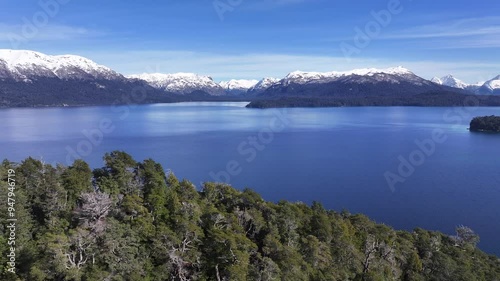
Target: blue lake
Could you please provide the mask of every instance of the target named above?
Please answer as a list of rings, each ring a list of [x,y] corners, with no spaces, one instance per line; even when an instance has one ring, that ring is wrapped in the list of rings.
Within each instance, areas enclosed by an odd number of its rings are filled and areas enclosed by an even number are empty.
[[[354,213],[364,213],[378,222],[387,224],[399,229],[427,228],[453,234],[456,225],[467,225],[481,235],[480,248],[500,256],[500,135],[471,133],[467,129],[472,116],[500,115],[500,108],[441,108],[389,107],[268,109],[264,110],[245,108],[246,103],[182,103],[137,106],[68,108],[20,109],[0,109],[0,157],[19,162],[29,156],[51,163],[71,164],[75,157],[81,157],[95,167],[101,167],[104,153],[116,150],[125,150],[137,160],[152,158],[181,178],[187,178],[197,185],[205,181],[226,181],[238,188],[250,187],[260,193],[266,200],[320,201],[328,208],[338,210],[345,208]]]

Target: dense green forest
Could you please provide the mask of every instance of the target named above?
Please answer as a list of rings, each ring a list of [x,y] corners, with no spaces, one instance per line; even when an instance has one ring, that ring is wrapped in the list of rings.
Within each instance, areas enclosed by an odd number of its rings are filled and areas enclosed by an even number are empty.
[[[38,79],[34,79],[29,83],[20,83],[14,80],[4,79],[0,79],[0,108],[17,107],[43,107],[52,106],[56,107],[65,105],[70,106],[115,105],[147,104],[180,102],[193,101],[240,101],[245,99],[243,97],[235,96],[213,96],[203,92],[197,91],[184,95],[169,93],[154,88],[141,81],[111,80],[96,80],[91,82],[83,80],[66,80],[62,81],[56,78],[42,78]]]
[[[218,280],[381,280],[467,280],[500,280],[500,260],[477,249],[478,236],[470,229],[464,226],[457,227],[457,233],[452,235],[418,229],[411,232],[397,231],[385,225],[375,223],[363,215],[327,210],[317,201],[311,205],[281,201],[277,203],[266,202],[256,193],[248,189],[240,191],[221,183],[206,183],[199,190],[188,180],[179,181],[172,173],[166,173],[160,164],[150,159],[138,163],[126,153],[116,151],[104,156],[105,166],[92,171],[84,161],[78,160],[70,167],[59,166],[55,167],[30,158],[18,164],[3,161],[0,167],[1,183],[0,195],[2,202],[7,202],[7,196],[15,194],[16,240],[16,274],[8,271],[9,235],[8,204],[0,204],[1,229],[0,246],[0,280]]]
[[[294,96],[269,99],[253,100],[247,107],[252,108],[269,108],[292,107],[332,107],[355,106],[421,106],[425,107],[440,106],[500,106],[500,96],[484,95],[469,95],[452,92],[430,92],[414,95],[409,95],[405,93],[401,94],[388,95],[334,96],[312,96],[308,97]]]
[[[470,131],[479,132],[493,132],[500,133],[500,116],[485,116],[481,117],[474,117],[470,124]]]

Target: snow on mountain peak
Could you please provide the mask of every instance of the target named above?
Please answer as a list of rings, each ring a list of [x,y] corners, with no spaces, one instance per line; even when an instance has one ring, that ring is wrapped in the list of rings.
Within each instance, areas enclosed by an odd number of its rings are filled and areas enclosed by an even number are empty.
[[[433,77],[430,81],[435,83],[441,85],[443,84],[443,80],[442,82],[441,78],[437,77]]]
[[[130,75],[126,78],[137,79],[145,81],[150,85],[156,88],[165,90],[169,92],[185,94],[188,94],[195,91],[204,91],[213,95],[220,95],[224,94],[224,90],[208,76],[204,76],[192,73],[176,73],[172,74],[154,73],[144,73],[137,75]]]
[[[252,89],[265,89],[275,84],[279,83],[280,79],[275,78],[271,77],[266,77],[259,81]]]
[[[500,89],[500,75],[499,75],[494,78],[484,83],[484,86],[491,90],[495,90]]]
[[[280,81],[280,79],[278,79],[270,77],[266,77],[261,80],[248,90],[250,91],[248,92],[261,92],[274,85],[279,83]]]
[[[436,77],[431,80],[433,82],[442,85],[457,88],[461,89],[465,89],[470,86],[470,85],[454,77],[453,75],[449,74],[449,75],[439,78]]]
[[[277,84],[281,84],[285,86],[290,84],[327,83],[340,80],[352,83],[375,83],[382,82],[398,83],[402,81],[411,82],[415,84],[429,84],[430,82],[415,75],[408,69],[399,66],[385,69],[367,68],[341,72],[337,71],[325,72],[309,72],[297,71],[291,72],[282,79],[270,78],[265,78],[259,81],[253,80],[234,79],[217,83],[210,77],[191,73],[181,73],[167,74],[159,73],[131,75],[126,78],[140,79],[156,88],[175,93],[185,94],[197,91],[202,91],[214,95],[221,95],[231,93],[261,92]],[[0,79],[14,79],[18,81],[30,82],[39,77],[66,79],[101,79],[112,80],[117,79],[124,80],[123,76],[109,68],[84,57],[73,55],[47,55],[36,51],[0,49]],[[500,75],[484,83],[468,84],[456,78],[452,74],[440,78],[435,77],[430,80],[434,83],[447,86],[471,91],[492,92],[500,89]]]
[[[400,66],[396,67],[384,69],[369,68],[350,70],[352,71],[339,72],[335,71],[329,72],[309,72],[295,71],[288,74],[284,79],[285,83],[295,82],[293,83],[303,84],[313,82],[326,82],[343,77],[352,76],[374,76],[380,74],[385,74],[399,76],[413,74],[410,70]]]
[[[43,77],[56,77],[64,79],[79,78],[88,78],[109,79],[122,77],[120,75],[109,68],[98,64],[86,58],[73,55],[63,55],[53,56],[33,51],[21,50],[0,49],[0,68],[3,66],[15,79],[26,79],[34,76]]]
[[[162,73],[146,73],[134,75],[130,75],[126,77],[132,78],[136,78],[144,80],[149,82],[153,82],[158,81],[158,82],[163,81],[174,79],[198,80],[211,81],[213,82],[212,78],[208,76],[203,76],[193,73],[188,73],[181,72],[177,73],[168,74]]]
[[[247,90],[251,88],[256,85],[259,81],[257,80],[246,80],[242,79],[236,80],[238,79],[233,79],[229,81],[222,81],[218,84],[226,90]]]

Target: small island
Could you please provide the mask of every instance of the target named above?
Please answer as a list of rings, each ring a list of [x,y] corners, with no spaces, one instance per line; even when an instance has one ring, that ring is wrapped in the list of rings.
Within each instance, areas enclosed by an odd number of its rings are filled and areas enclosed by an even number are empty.
[[[490,116],[476,117],[471,121],[470,126],[470,131],[473,132],[483,132],[500,133],[500,116],[495,116]]]

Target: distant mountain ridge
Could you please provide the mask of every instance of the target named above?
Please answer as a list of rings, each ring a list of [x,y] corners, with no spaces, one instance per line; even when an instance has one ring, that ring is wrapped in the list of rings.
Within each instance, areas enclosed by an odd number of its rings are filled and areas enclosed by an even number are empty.
[[[0,50],[0,79],[13,79],[17,81],[29,82],[30,78],[38,78],[42,77],[47,78],[72,79],[88,80],[93,79],[120,80],[124,79],[123,75],[116,72],[107,67],[103,66],[83,57],[72,55],[68,55],[52,56],[33,51],[15,50],[6,50]]]
[[[146,73],[138,75],[130,75],[126,78],[133,79],[139,79],[146,82],[153,87],[167,92],[185,95],[197,91],[203,91],[211,95],[217,96],[224,95],[225,91],[220,85],[213,81],[212,77],[199,75],[192,73],[181,73],[169,74],[155,73],[151,74]]]
[[[492,79],[487,81],[480,87],[479,92],[483,94],[490,94],[488,93],[495,94],[499,94],[500,96],[500,74]]]
[[[222,81],[218,84],[229,94],[238,95],[247,93],[249,89],[255,86],[260,81],[256,80],[234,79],[227,81]]]
[[[270,77],[266,77],[261,80],[256,84],[248,90],[248,93],[253,94],[259,93],[264,91],[268,88],[279,83],[280,79]]]
[[[443,90],[461,92],[453,88],[439,85],[418,76],[406,68],[399,67],[384,69],[361,69],[345,72],[301,72],[297,71],[289,74],[284,78],[264,91],[259,95],[268,97],[277,96],[324,96],[333,97],[375,95],[412,94]]]
[[[416,75],[405,67],[396,67],[384,69],[368,68],[342,72],[335,71],[327,72],[307,72],[297,71],[291,72],[281,79],[268,77],[261,80],[234,79],[217,83],[209,76],[190,73],[176,73],[172,74],[156,73],[148,73],[126,76],[86,58],[73,55],[47,55],[39,52],[24,50],[5,50],[0,50],[0,106],[20,106],[109,104],[121,99],[124,94],[130,94],[139,88],[149,94],[139,102],[165,102],[183,100],[199,100],[215,98],[229,99],[234,98],[245,100],[291,97],[358,97],[397,96],[402,98],[406,96],[431,92],[452,92],[460,94],[470,92],[484,94],[500,94],[500,75],[480,85],[469,85],[449,75],[442,78],[435,78],[430,81]]]
[[[485,82],[479,82],[475,84],[468,84],[456,78],[451,74],[441,78],[435,77],[430,80],[437,84],[451,87],[455,88],[468,90],[470,92],[478,94],[500,94],[500,75],[492,79]]]
[[[320,83],[326,83],[350,76],[368,76],[372,77],[378,74],[384,74],[402,76],[409,75],[413,73],[405,68],[400,66],[398,67],[383,69],[368,68],[366,69],[357,69],[349,71],[343,72],[331,71],[333,72],[309,72],[295,71],[290,73],[284,78],[282,83],[287,85],[293,83],[297,84]]]
[[[458,79],[451,75],[448,75],[441,78],[439,78],[435,77],[431,79],[431,81],[438,84],[456,88],[463,89],[465,89],[470,85]]]
[[[466,88],[462,89],[448,86],[427,80],[402,67],[396,67],[387,69],[362,69],[345,72],[292,72],[283,79],[256,95],[257,99],[251,102],[247,107],[256,108],[289,107],[331,107],[354,106],[467,106],[464,102],[474,94]],[[500,96],[489,96],[478,101],[479,106],[500,106]],[[495,85],[496,79],[491,84]]]

